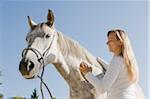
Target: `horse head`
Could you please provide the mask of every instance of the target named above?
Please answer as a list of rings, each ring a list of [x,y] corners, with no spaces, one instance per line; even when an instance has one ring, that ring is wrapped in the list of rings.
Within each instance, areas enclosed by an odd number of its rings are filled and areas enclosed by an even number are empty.
[[[28,47],[24,49],[22,53],[22,58],[20,62],[19,69],[19,70],[23,76],[24,77],[28,79],[29,79],[33,78],[37,76],[39,72],[43,67],[44,66],[49,63],[55,63],[57,60],[56,56],[57,54],[56,44],[57,38],[57,32],[55,31],[54,24],[54,15],[52,11],[48,9],[47,22],[43,23],[36,24],[36,23],[32,21],[30,17],[28,15],[28,21],[30,28],[30,32],[27,34],[26,39],[28,46]]]

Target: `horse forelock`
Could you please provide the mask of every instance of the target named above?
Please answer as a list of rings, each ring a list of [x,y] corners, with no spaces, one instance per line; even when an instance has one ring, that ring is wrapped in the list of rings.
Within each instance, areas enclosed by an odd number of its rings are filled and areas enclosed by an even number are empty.
[[[30,38],[30,37],[34,38],[35,37],[43,37],[44,35],[44,33],[41,27],[41,24],[38,24],[38,25],[34,27],[34,29],[29,30],[29,33],[27,34],[26,39]]]

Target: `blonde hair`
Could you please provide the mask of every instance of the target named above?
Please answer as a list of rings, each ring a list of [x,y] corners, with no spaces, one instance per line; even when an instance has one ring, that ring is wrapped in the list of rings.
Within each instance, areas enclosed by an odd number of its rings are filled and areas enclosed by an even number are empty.
[[[139,77],[138,72],[139,72],[138,69],[136,60],[134,54],[130,41],[128,37],[127,32],[126,34],[123,30],[117,29],[116,30],[112,30],[108,32],[107,36],[110,36],[108,35],[112,32],[116,33],[116,35],[119,41],[120,40],[122,42],[123,46],[122,52],[121,54],[123,57],[125,63],[127,67],[129,79],[132,83],[137,82]]]

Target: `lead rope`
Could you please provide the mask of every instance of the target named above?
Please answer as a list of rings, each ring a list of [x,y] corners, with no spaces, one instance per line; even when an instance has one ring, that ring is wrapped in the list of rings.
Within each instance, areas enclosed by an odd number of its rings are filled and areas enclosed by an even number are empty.
[[[43,88],[42,86],[44,84],[45,87],[45,86],[51,98],[51,99],[57,99],[53,97],[52,93],[51,92],[48,87],[47,84],[43,81],[43,75],[44,75],[45,66],[44,66],[44,59],[43,59],[43,55],[39,51],[33,48],[26,48],[23,50],[23,52],[22,52],[22,58],[26,52],[25,51],[30,50],[35,53],[36,56],[37,56],[38,60],[41,63],[41,66],[43,64],[42,72],[40,76],[39,75],[37,76],[40,79],[41,82],[40,82],[40,91],[41,91],[42,99],[44,99]],[[38,57],[38,54],[41,56],[41,58]],[[42,59],[42,62],[41,62]],[[39,53],[37,54],[37,53]],[[24,53],[25,52],[25,53]]]
[[[40,64],[44,64],[43,65],[41,76],[38,75],[37,77],[39,78],[41,82],[40,83],[40,89],[42,97],[42,99],[44,99],[43,86],[42,88],[43,83],[46,88],[51,98],[52,99],[54,99],[52,94],[49,89],[47,85],[43,80],[43,77],[45,68],[44,63],[45,65],[44,60],[42,54],[40,59],[37,60],[40,62],[41,62],[41,58],[42,59],[42,63]]]
[[[43,66],[41,76],[38,75],[37,77],[39,78],[41,82],[40,83],[40,87],[42,98],[43,99],[44,99],[43,89],[41,88],[43,88],[42,85],[43,85],[43,83],[46,88],[51,98],[52,99],[53,99],[52,93],[50,91],[48,87],[44,81],[43,82],[43,77],[45,68],[44,63],[45,65],[44,60],[42,54],[40,59],[37,60],[42,64],[44,65]],[[42,63],[41,62],[42,59]]]
[[[52,94],[49,89],[47,85],[43,80],[44,68],[44,66],[42,72],[41,76],[36,76],[41,80],[40,84],[40,88],[42,97],[42,99],[44,99],[43,88],[42,90],[42,85],[43,83],[46,88],[51,98],[52,99],[54,99]]]

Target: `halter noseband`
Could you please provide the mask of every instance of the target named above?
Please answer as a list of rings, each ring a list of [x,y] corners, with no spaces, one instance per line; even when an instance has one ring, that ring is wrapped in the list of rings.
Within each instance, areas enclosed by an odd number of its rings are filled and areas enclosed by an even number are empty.
[[[37,50],[34,48],[29,47],[24,49],[23,48],[22,55],[23,59],[28,50],[31,50],[36,56],[38,60],[38,62],[40,62],[42,66],[43,65],[44,65],[44,58],[43,54],[42,54]],[[40,59],[39,57],[40,54]],[[43,61],[41,62],[42,59]]]

